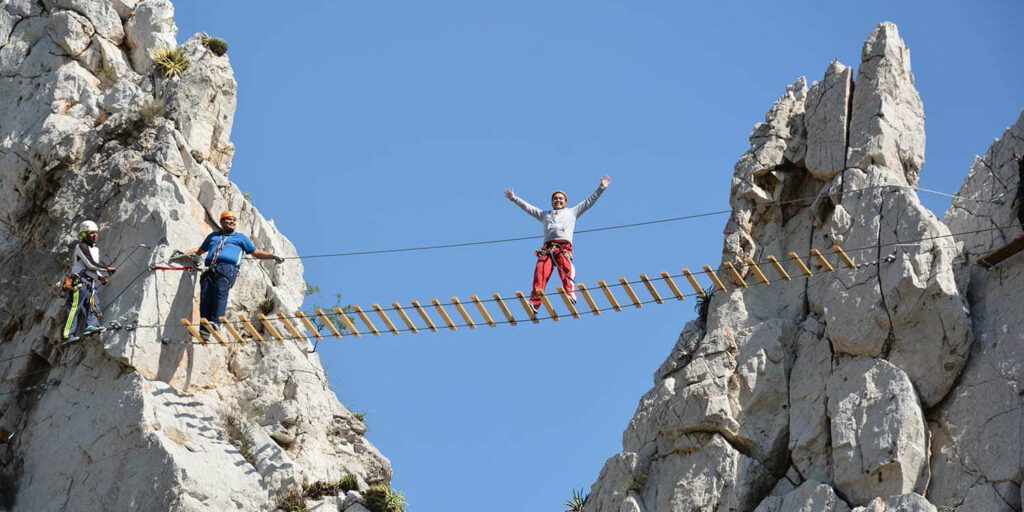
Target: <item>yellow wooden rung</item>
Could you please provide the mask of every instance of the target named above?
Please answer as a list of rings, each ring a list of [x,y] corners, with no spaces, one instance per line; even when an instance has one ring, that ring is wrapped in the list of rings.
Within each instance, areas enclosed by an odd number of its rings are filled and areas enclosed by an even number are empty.
[[[557,286],[556,289],[573,318],[579,319],[580,316],[572,300],[566,293],[562,286]]]
[[[676,298],[681,301],[684,300],[685,297],[681,292],[677,286],[672,279],[669,273],[663,270],[660,274],[662,278],[665,282]]]
[[[695,291],[696,295],[701,298],[706,298],[706,293],[696,280],[691,273],[688,268],[683,268],[682,271],[683,274],[691,286]]]
[[[721,291],[726,291],[726,289],[712,268],[708,265],[704,265],[703,268],[705,272],[709,277],[713,283],[716,288]]]
[[[375,303],[371,305],[374,308],[378,315],[388,328],[394,335],[400,334],[396,327],[390,319],[386,314],[379,304]]]
[[[204,345],[208,344],[198,331],[188,319],[182,318],[181,321],[187,328],[190,335],[197,340],[200,344]]]
[[[300,310],[295,310],[295,316],[300,319],[311,336],[315,337],[319,341],[323,339],[319,332],[305,314]]]
[[[261,312],[257,314],[258,319],[260,320],[265,330],[271,334],[275,339],[281,343],[283,343],[284,339],[274,326],[270,322],[268,318]]]
[[[804,263],[797,253],[793,252],[789,252],[788,255],[795,263],[801,271],[801,272],[807,276],[814,276],[809,269]]]
[[[354,324],[345,312],[339,307],[335,306],[333,309],[337,315],[339,315],[340,320],[346,328],[350,330],[356,338],[360,338],[361,334],[356,328]]]
[[[241,322],[245,330],[255,339],[260,343],[265,343],[264,339],[255,328],[248,318],[244,315],[240,313],[238,316],[239,321]]]
[[[224,338],[220,334],[216,328],[205,318],[201,318],[200,323],[205,327],[208,332],[210,332],[217,342],[222,345],[226,345]]]
[[[651,282],[645,274],[641,274],[639,276],[650,294],[657,304],[663,304],[663,300],[660,295]]]
[[[766,285],[770,284],[769,280],[766,277],[753,259],[746,257],[745,262],[757,278],[761,282]]]
[[[342,338],[342,335],[329,318],[320,308],[314,308],[314,311],[318,317],[324,324],[332,335],[338,338]]]
[[[833,245],[833,249],[839,256],[842,261],[850,268],[855,268],[856,266],[854,262],[845,252],[839,245]]]
[[[588,305],[595,316],[600,315],[600,311],[597,306],[590,294],[583,283],[577,283],[577,287],[579,291],[583,296]]]
[[[471,295],[471,300],[473,301],[481,315],[485,320],[490,327],[495,327],[496,325],[489,313],[484,306],[477,295]]]
[[[557,313],[553,308],[546,295],[543,291],[539,291],[538,293],[546,310],[553,321],[559,321],[559,317]]]
[[[442,304],[440,303],[438,299],[434,298],[430,300],[442,318],[450,329],[451,330],[456,330],[456,325],[452,321],[448,314],[443,308]]]
[[[428,327],[432,332],[437,332],[437,328],[418,301],[414,300],[411,303],[423,320]]]
[[[767,256],[767,258],[772,264],[776,271],[781,277],[787,281],[791,280],[790,276],[775,257],[771,255]]]
[[[221,316],[220,318],[221,325],[225,327],[228,331],[235,339],[239,343],[244,343],[245,341],[240,334],[234,327],[231,323],[225,316]]]
[[[816,257],[823,267],[828,271],[834,271],[834,269],[828,261],[821,253],[818,249],[811,249],[811,254]]]
[[[294,325],[284,313],[279,311],[275,314],[277,314],[279,320],[284,324],[286,329],[291,335],[295,340],[301,340],[305,337],[301,335]]]
[[[393,302],[392,305],[396,312],[397,312],[411,332],[415,334],[418,333],[418,329],[411,320],[402,308],[398,302]]]
[[[379,336],[380,334],[379,330],[375,326],[367,315],[363,311],[357,304],[352,306],[353,309],[371,332],[375,336]]]
[[[619,312],[621,311],[621,307],[614,296],[604,280],[598,280],[598,284],[604,293],[608,301],[612,306],[615,311]]]
[[[509,309],[502,299],[499,294],[495,293],[494,292],[493,296],[500,309],[507,319],[511,326],[516,326],[517,322],[512,315]]]
[[[631,301],[632,301],[636,308],[641,308],[642,305],[637,296],[630,286],[628,282],[624,277],[618,278],[619,282],[623,287]]]
[[[531,304],[527,300],[522,292],[517,290],[515,294],[519,300],[523,308],[526,312],[533,323],[538,323],[538,319]]]
[[[472,329],[476,328],[475,324],[457,297],[453,296],[449,298],[468,326]]]
[[[745,281],[731,262],[724,262],[723,265],[728,269],[735,280],[744,288],[748,287]]]

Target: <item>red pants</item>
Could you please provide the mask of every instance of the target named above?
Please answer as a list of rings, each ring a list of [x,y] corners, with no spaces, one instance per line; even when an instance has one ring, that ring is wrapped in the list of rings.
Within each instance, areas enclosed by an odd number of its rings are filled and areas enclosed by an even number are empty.
[[[552,266],[557,267],[562,286],[568,296],[575,302],[576,298],[575,273],[575,268],[572,262],[572,248],[571,243],[565,240],[552,240],[546,242],[540,250],[536,251],[537,259],[533,280],[533,286],[530,299],[531,304],[536,308],[540,308],[542,303],[539,293],[544,291],[547,283],[552,273]]]

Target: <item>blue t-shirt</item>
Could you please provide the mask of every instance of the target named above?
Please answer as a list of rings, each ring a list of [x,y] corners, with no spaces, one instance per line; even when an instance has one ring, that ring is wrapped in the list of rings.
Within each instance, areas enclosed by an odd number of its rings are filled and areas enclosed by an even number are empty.
[[[205,262],[207,266],[213,265],[213,258],[217,253],[217,263],[230,263],[238,267],[240,266],[243,250],[247,255],[253,252],[257,249],[252,241],[245,235],[236,231],[226,234],[219,231],[212,233],[205,238],[199,249],[201,251],[208,251]],[[218,255],[217,250],[220,245],[221,249]]]

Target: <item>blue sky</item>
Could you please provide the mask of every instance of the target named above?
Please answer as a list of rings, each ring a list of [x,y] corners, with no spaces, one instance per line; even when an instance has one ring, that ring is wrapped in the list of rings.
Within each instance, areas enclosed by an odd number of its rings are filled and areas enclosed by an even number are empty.
[[[910,48],[913,69],[926,112],[927,150],[920,186],[948,192],[957,190],[972,160],[1016,120],[1024,104],[1024,53],[1019,52],[1024,3],[1013,1],[857,2],[703,2],[522,1],[518,2],[261,2],[176,0],[179,41],[201,30],[227,39],[240,95],[232,137],[237,148],[231,177],[294,243],[302,255],[473,241],[540,234],[540,225],[501,196],[506,186],[540,207],[554,188],[567,190],[570,204],[583,199],[608,172],[612,186],[578,224],[579,230],[726,208],[733,164],[748,147],[748,132],[795,78],[820,79],[832,58],[857,67],[863,40],[879,21],[894,21]],[[404,492],[413,511],[559,511],[573,488],[590,487],[606,458],[621,450],[621,433],[692,311],[691,300],[545,324],[322,342],[319,351],[341,402],[366,414],[370,439],[393,462],[394,487]],[[363,306],[528,290],[537,240],[443,251],[306,260],[306,279],[324,291]],[[718,263],[725,216],[577,236],[574,246],[579,280],[586,283]],[[949,200],[924,195],[925,204],[941,216]]]

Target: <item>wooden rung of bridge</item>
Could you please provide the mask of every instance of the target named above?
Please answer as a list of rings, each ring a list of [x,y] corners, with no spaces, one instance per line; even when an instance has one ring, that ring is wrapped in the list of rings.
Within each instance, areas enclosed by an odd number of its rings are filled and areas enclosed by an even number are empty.
[[[752,272],[757,278],[760,282],[766,285],[770,285],[770,283],[757,264],[751,257],[745,258],[745,262]]]
[[[720,280],[714,270],[708,265],[704,265],[703,268],[705,272],[715,287],[717,289],[724,292],[726,289],[724,285]]]
[[[450,299],[470,329],[475,329],[476,327],[474,322],[459,300],[456,296],[452,296]]]
[[[245,341],[240,334],[235,328],[229,320],[225,316],[221,316],[219,319],[223,327],[230,333],[237,343],[245,343]]]
[[[628,281],[623,277],[619,277],[618,279],[621,286],[623,287],[629,298],[635,306],[637,308],[641,308],[642,304],[635,293],[632,289]]]
[[[818,249],[811,249],[811,254],[817,259],[824,269],[828,271],[834,271],[834,268]]]
[[[647,278],[646,274],[640,274],[639,276],[649,293],[653,299],[658,304],[663,304],[663,300],[651,281]]]
[[[400,334],[397,328],[378,303],[373,303],[372,306],[377,313],[380,318],[385,324],[388,329],[395,335]]]
[[[580,293],[581,293],[592,312],[596,316],[600,315],[600,311],[597,306],[591,295],[583,283],[578,283],[577,287]]]
[[[672,279],[670,275],[667,271],[662,271],[660,274],[662,278],[666,283],[666,284],[673,293],[676,298],[681,301],[685,299],[685,297],[677,286]]]
[[[207,341],[203,338],[195,327],[188,319],[182,318],[181,321],[186,327],[190,335],[195,339],[202,345],[208,345]]]
[[[731,262],[724,262],[723,265],[727,268],[734,279],[744,288],[748,288],[746,281],[745,281]]]
[[[284,339],[274,326],[271,323],[267,317],[262,312],[257,314],[257,316],[266,331],[270,333],[279,343],[283,343]]]
[[[538,294],[544,306],[550,317],[554,321],[559,321],[559,317],[557,313],[554,309],[546,295],[543,291],[539,291]]]
[[[399,315],[408,328],[413,334],[417,334],[419,331],[418,329],[405,312],[398,302],[393,302],[392,305],[394,309]]]
[[[222,345],[226,345],[224,338],[220,334],[217,329],[213,326],[211,322],[205,318],[200,318],[200,323],[205,327],[206,331],[210,333],[218,343]]]
[[[415,309],[421,317],[424,322],[433,333],[439,331],[433,322],[418,301],[412,299],[411,303]]]
[[[324,324],[328,329],[331,334],[337,338],[341,338],[342,335],[329,318],[319,307],[313,309],[317,316]]]
[[[496,326],[496,325],[491,316],[485,307],[482,303],[477,295],[471,295],[470,298],[477,308],[479,312],[486,322],[492,328]]]
[[[616,312],[622,311],[621,307],[604,280],[598,280],[598,284],[604,293],[608,301]]]
[[[334,309],[335,313],[339,316],[339,319],[343,324],[356,338],[360,338],[361,334],[346,313],[339,307],[335,305]]]
[[[301,335],[294,325],[284,313],[278,310],[277,314],[279,321],[284,325],[286,329],[296,341],[305,339],[305,337]]]
[[[567,294],[562,286],[557,286],[556,289],[573,318],[577,319],[581,318],[572,300]]]
[[[299,318],[308,332],[318,341],[322,341],[323,337],[305,314],[305,313],[300,310],[295,310],[295,316]]]
[[[517,322],[511,313],[508,307],[498,293],[494,293],[493,297],[502,312],[511,326],[517,325]]]
[[[265,343],[263,336],[258,332],[250,321],[246,316],[242,314],[238,314],[238,318],[241,323],[246,331],[255,339],[261,344]]]
[[[380,332],[361,308],[357,305],[353,305],[352,308],[370,331],[373,336],[379,336]]]
[[[695,291],[696,295],[701,298],[706,298],[706,294],[703,288],[699,284],[693,276],[688,268],[683,268],[682,271],[683,274],[691,286]]]
[[[856,266],[854,262],[838,244],[832,246],[833,251],[837,253],[841,259],[848,268],[855,268]]]
[[[794,262],[801,271],[805,276],[812,277],[813,275],[809,268],[806,266],[798,254],[794,252],[789,252],[788,255]]]
[[[539,322],[535,312],[531,304],[527,300],[524,295],[522,291],[517,290],[515,293],[520,302],[522,307],[527,314],[531,321],[535,324]]]
[[[439,314],[445,322],[449,329],[453,331],[456,330],[456,325],[452,321],[448,314],[443,308],[442,304],[436,298],[432,298],[431,302],[435,307]]]
[[[781,278],[787,281],[791,281],[791,278],[779,261],[772,255],[767,256],[767,260],[771,262],[774,268]]]

